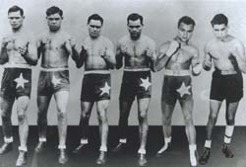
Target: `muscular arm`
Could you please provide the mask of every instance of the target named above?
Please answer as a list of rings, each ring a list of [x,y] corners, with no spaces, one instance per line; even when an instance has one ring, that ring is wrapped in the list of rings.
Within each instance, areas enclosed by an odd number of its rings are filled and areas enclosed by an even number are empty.
[[[37,63],[38,58],[37,57],[37,52],[35,47],[32,43],[28,42],[26,45],[26,49],[25,53],[23,53],[21,54],[25,60],[26,60],[28,64],[32,65],[36,65]]]
[[[121,50],[120,44],[118,42],[116,50],[116,57],[115,55],[116,59],[116,69],[120,69],[123,65],[123,54]]]
[[[156,58],[155,48],[155,44],[152,40],[150,44],[150,45],[145,52],[145,54],[147,57],[150,64],[150,67],[153,72],[157,71],[156,70],[155,68]]]
[[[204,55],[203,65],[203,69],[207,71],[209,71],[212,67],[212,56],[209,52],[208,49],[208,45],[206,45],[204,49],[205,57]]]
[[[104,60],[106,63],[108,67],[108,68],[113,69],[114,69],[114,68],[116,64],[116,62],[113,50],[113,45],[110,41],[105,49],[104,53],[101,56]]]
[[[200,74],[202,70],[202,66],[200,62],[200,58],[198,49],[195,48],[194,50],[193,57],[191,62],[192,68],[192,73],[195,77],[196,76]]]
[[[160,48],[160,49],[155,65],[155,70],[158,71],[159,71],[164,68],[171,58],[180,48],[180,44],[175,40],[172,40],[174,41],[164,43]]]
[[[237,41],[236,44],[236,51],[237,55],[236,55],[238,59],[238,65],[240,69],[243,73],[246,73],[246,61],[245,50],[244,46],[241,41]]]
[[[0,63],[1,65],[6,63],[7,61],[8,63],[8,56],[6,46],[7,46],[7,42],[6,42],[3,40],[1,44],[1,48],[0,49],[1,49],[0,54]]]

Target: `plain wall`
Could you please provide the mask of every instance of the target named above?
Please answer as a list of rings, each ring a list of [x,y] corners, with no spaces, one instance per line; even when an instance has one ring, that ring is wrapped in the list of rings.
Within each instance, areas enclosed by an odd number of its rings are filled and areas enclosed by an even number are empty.
[[[96,13],[102,15],[105,21],[102,34],[108,37],[115,44],[120,37],[128,33],[127,30],[126,19],[129,13],[136,12],[144,16],[144,25],[143,33],[154,39],[158,47],[165,41],[174,38],[177,32],[177,22],[180,17],[187,15],[195,19],[196,25],[192,41],[199,49],[201,57],[203,56],[203,48],[205,43],[213,37],[210,21],[215,14],[223,13],[229,17],[229,33],[240,39],[246,45],[246,2],[240,1],[183,1],[147,0],[64,0],[0,0],[0,39],[10,30],[10,28],[7,17],[8,8],[14,5],[19,5],[24,9],[26,18],[24,22],[25,28],[36,37],[41,32],[47,29],[46,17],[45,12],[48,7],[55,5],[60,7],[64,12],[64,18],[62,28],[76,38],[77,43],[81,43],[88,34],[86,22],[89,15]],[[201,75],[193,78],[194,111],[193,111],[194,121],[196,125],[205,125],[207,121],[209,112],[209,95],[212,70],[209,72],[203,71]],[[69,103],[67,108],[70,125],[78,125],[80,116],[80,101],[81,83],[83,76],[83,68],[77,70],[74,63],[70,58],[69,62],[70,66],[70,75],[71,87]],[[160,101],[163,78],[163,71],[153,73],[152,96],[148,115],[149,125],[161,125],[161,112]],[[117,125],[119,116],[118,99],[122,74],[122,70],[112,70],[112,89],[111,100],[108,115],[110,125]],[[37,109],[36,96],[39,65],[33,68],[33,84],[30,105],[27,112],[29,123],[36,126],[37,114]],[[237,125],[246,125],[245,98],[243,98],[240,103],[237,114],[236,121]],[[57,125],[56,108],[53,98],[49,107],[48,118],[49,125]],[[173,115],[173,125],[183,125],[183,116],[178,102]],[[129,120],[130,125],[138,125],[136,101],[133,106]],[[225,107],[224,103],[219,114],[218,122],[219,126],[225,124]],[[90,123],[94,125],[97,124],[97,117],[94,107]],[[14,106],[12,119],[14,124],[17,125],[16,106]],[[4,69],[0,66],[0,78]]]

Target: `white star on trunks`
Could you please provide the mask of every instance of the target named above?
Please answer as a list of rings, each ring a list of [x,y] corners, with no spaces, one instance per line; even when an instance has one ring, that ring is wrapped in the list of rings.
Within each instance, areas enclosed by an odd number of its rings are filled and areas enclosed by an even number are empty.
[[[53,82],[54,86],[58,86],[56,85],[61,84],[61,79],[57,79],[53,74],[52,80],[52,84]]]
[[[23,74],[21,72],[19,78],[16,78],[14,81],[17,83],[16,88],[20,87],[24,88],[24,84],[29,82],[29,81],[23,78]]]
[[[149,77],[148,77],[145,79],[140,78],[140,79],[142,83],[141,82],[140,86],[144,87],[147,92],[148,88],[152,85],[151,84],[149,81]]]
[[[188,90],[192,87],[190,85],[186,86],[184,82],[183,82],[180,88],[176,90],[178,91],[176,92],[179,92],[181,97],[182,97],[186,94],[190,95],[192,93]]]
[[[100,96],[106,93],[109,94],[109,92],[111,88],[106,81],[104,87],[103,87],[99,89],[103,92],[100,93]]]

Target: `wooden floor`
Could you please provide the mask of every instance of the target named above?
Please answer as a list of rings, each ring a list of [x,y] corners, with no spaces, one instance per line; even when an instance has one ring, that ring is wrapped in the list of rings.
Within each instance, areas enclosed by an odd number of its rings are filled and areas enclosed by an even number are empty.
[[[162,157],[158,159],[155,155],[157,151],[162,145],[162,131],[160,126],[152,126],[149,130],[147,149],[148,167],[189,167],[189,153],[187,141],[185,134],[184,127],[177,126],[173,128],[172,150]],[[212,147],[211,157],[209,163],[203,167],[246,167],[246,127],[235,127],[234,137],[232,143],[232,147],[235,157],[231,159],[225,158],[221,151],[221,147],[223,142],[224,128],[222,127],[216,127]],[[62,166],[67,167],[92,167],[97,166],[95,162],[97,158],[99,145],[98,128],[94,126],[90,128],[90,144],[84,152],[77,154],[73,154],[72,151],[79,142],[78,127],[68,127],[68,136],[67,143],[69,159],[68,163]],[[48,132],[48,141],[46,150],[40,154],[35,154],[34,149],[38,141],[37,132],[37,127],[30,127],[29,140],[28,164],[25,167],[60,167],[57,161],[58,156],[57,151],[57,127],[49,127]],[[108,159],[106,167],[137,167],[138,135],[138,127],[129,127],[128,148],[126,152],[119,154],[114,154],[109,152]],[[18,139],[17,126],[14,129],[14,150],[8,154],[0,156],[0,167],[14,167],[18,154],[18,147],[19,143]],[[205,135],[205,127],[196,127],[197,131],[197,141],[199,154],[201,153]],[[109,150],[117,143],[117,136],[118,134],[117,127],[110,127],[109,142]],[[3,136],[1,131],[0,134],[0,144],[3,144]]]

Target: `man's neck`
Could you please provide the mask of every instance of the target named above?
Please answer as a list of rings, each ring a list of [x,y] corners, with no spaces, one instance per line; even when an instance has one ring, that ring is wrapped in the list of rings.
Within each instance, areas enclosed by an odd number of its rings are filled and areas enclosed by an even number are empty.
[[[183,45],[188,45],[189,41],[190,40],[184,41],[182,41],[177,35],[174,39],[178,42]]]
[[[15,34],[17,34],[21,31],[22,27],[21,25],[20,27],[19,27],[16,29],[12,28],[12,32]]]

